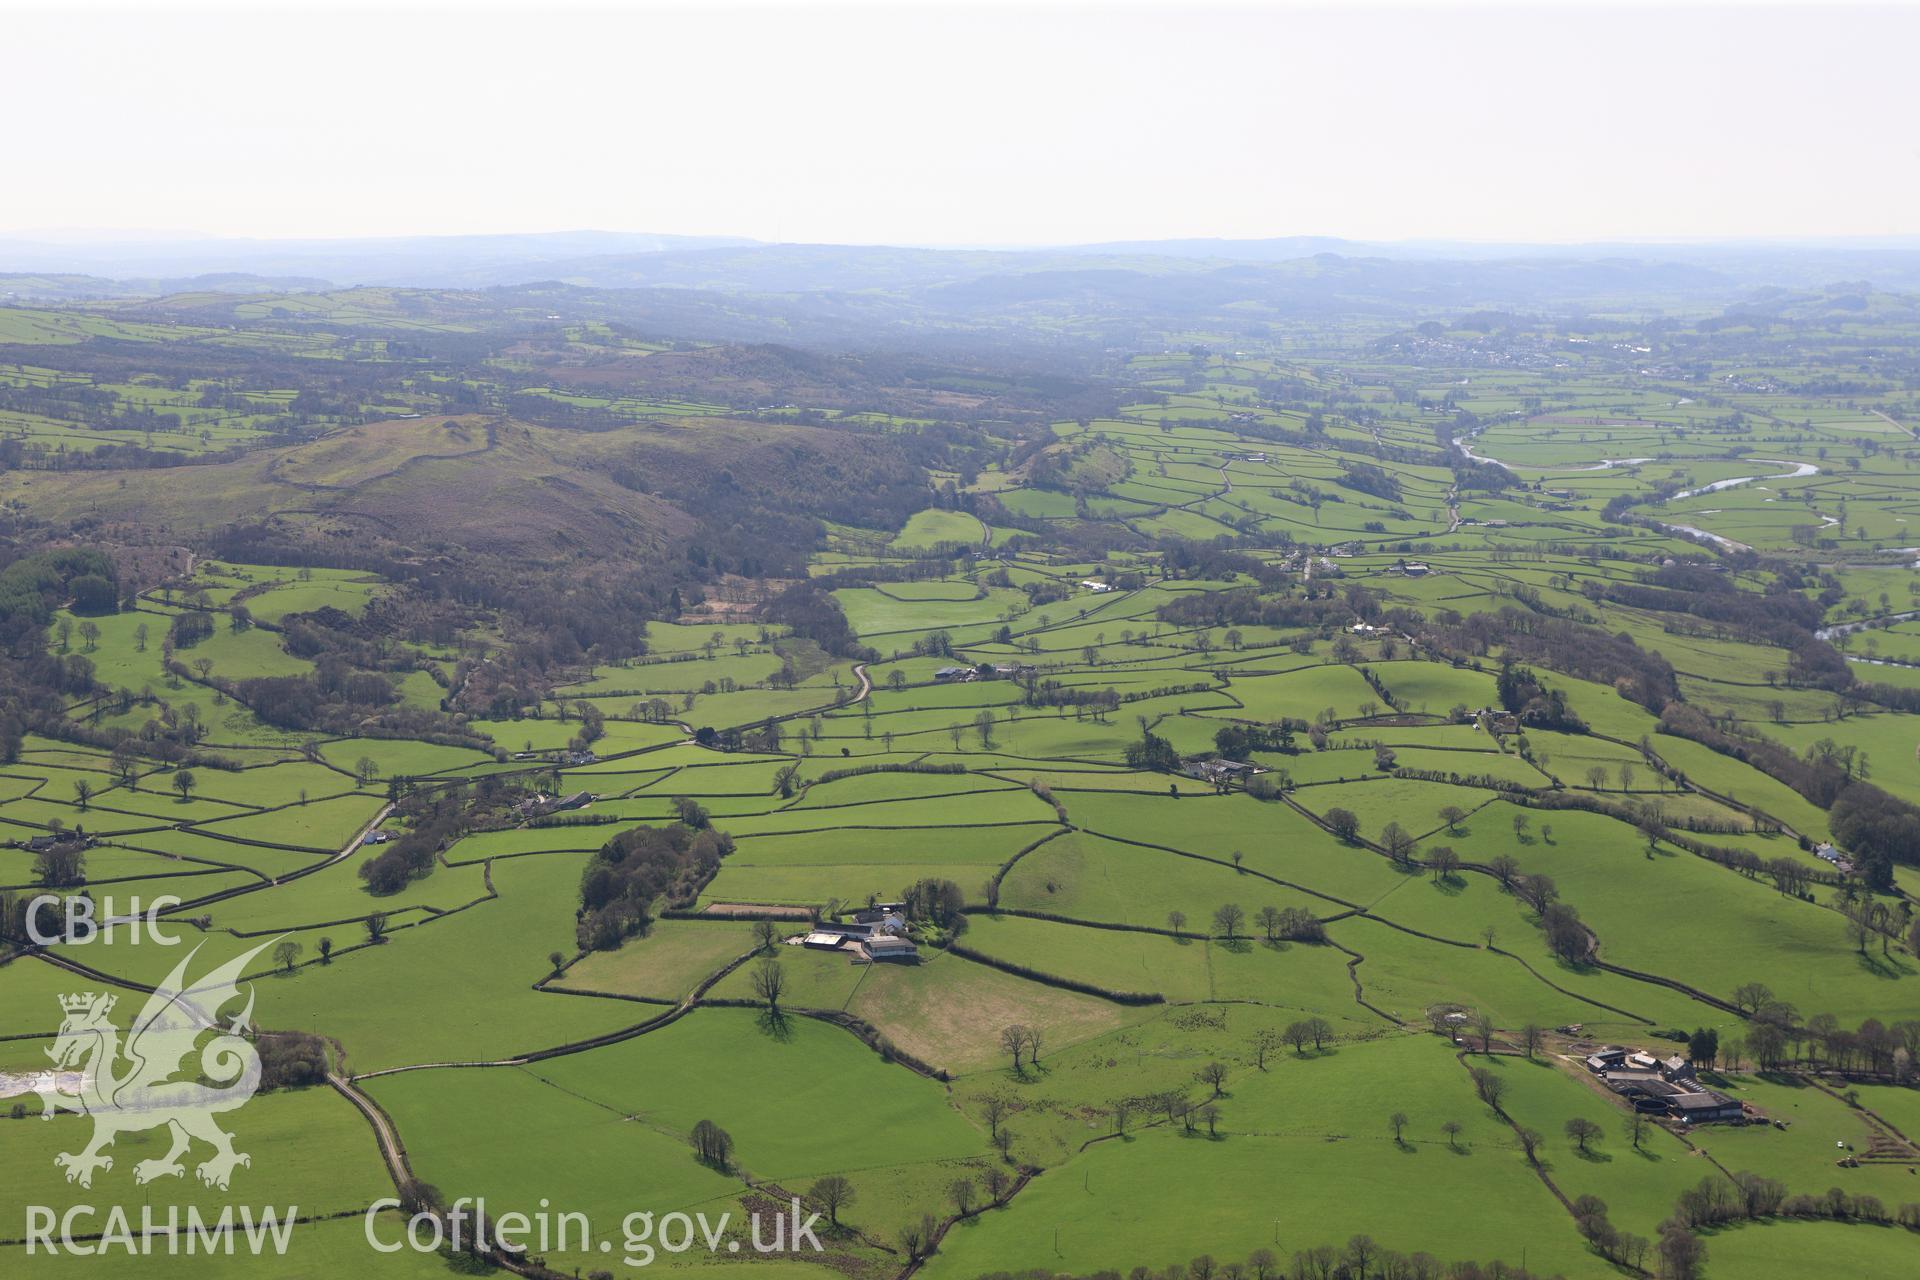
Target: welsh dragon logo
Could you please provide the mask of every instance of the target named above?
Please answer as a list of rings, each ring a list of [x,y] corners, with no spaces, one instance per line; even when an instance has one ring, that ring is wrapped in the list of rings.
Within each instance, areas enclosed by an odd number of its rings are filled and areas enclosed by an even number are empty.
[[[93,1118],[93,1137],[82,1151],[54,1156],[68,1181],[89,1188],[96,1169],[112,1171],[113,1157],[102,1153],[120,1133],[168,1127],[172,1146],[164,1157],[139,1161],[133,1169],[136,1184],[185,1173],[181,1160],[198,1140],[215,1150],[195,1171],[202,1183],[225,1191],[236,1166],[250,1166],[250,1156],[233,1149],[232,1136],[220,1128],[215,1118],[246,1103],[261,1084],[261,1061],[247,1038],[254,998],[249,986],[245,1007],[224,1026],[218,1020],[222,1009],[239,998],[238,983],[245,966],[271,942],[234,958],[191,986],[184,977],[198,947],[189,952],[150,997],[124,1036],[109,1020],[117,997],[89,992],[59,997],[65,1015],[54,1045],[47,1051],[55,1066],[38,1087],[46,1120],[62,1107]],[[54,1090],[59,1073],[79,1072],[78,1095]]]

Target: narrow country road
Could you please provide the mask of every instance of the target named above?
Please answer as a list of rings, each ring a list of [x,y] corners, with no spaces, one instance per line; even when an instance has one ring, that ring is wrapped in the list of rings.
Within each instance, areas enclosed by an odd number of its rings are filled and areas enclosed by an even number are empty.
[[[383,1112],[348,1079],[329,1070],[327,1080],[332,1087],[354,1104],[373,1127],[382,1155],[396,1188],[405,1186],[411,1179],[411,1174],[396,1135]]]

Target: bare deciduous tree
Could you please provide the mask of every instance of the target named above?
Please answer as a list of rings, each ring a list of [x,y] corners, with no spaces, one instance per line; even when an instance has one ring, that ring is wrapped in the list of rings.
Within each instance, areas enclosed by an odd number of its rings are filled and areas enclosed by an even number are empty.
[[[971,1212],[976,1192],[976,1186],[970,1177],[956,1180],[949,1185],[949,1195],[959,1216],[964,1217]]]
[[[990,1136],[997,1136],[1001,1125],[1009,1110],[1008,1100],[1003,1095],[991,1094],[983,1100],[983,1113],[990,1126]]]
[[[766,955],[756,967],[753,976],[753,987],[757,996],[766,1002],[769,1012],[777,1015],[779,1001],[785,989],[786,979],[783,967],[778,957],[774,955]]]
[[[839,1175],[829,1175],[816,1180],[809,1189],[806,1198],[827,1214],[831,1225],[838,1227],[838,1212],[853,1204],[857,1197],[856,1189],[848,1179]]]
[[[1011,1054],[1013,1070],[1019,1072],[1021,1064],[1021,1056],[1027,1044],[1027,1028],[1021,1024],[1012,1024],[1002,1029],[1000,1036],[1001,1049]]]
[[[1475,1034],[1481,1041],[1481,1049],[1483,1054],[1490,1054],[1491,1039],[1495,1028],[1493,1021],[1490,1015],[1483,1011],[1476,1014],[1473,1020],[1473,1027]]]
[[[1226,1067],[1217,1060],[1210,1062],[1197,1073],[1197,1078],[1209,1087],[1216,1097],[1222,1092],[1226,1076]]]

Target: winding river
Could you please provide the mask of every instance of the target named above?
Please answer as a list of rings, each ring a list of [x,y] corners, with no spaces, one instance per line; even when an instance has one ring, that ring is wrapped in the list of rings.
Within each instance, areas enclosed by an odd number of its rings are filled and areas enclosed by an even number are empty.
[[[1920,617],[1920,611],[1907,611],[1887,615],[1877,618],[1832,625],[1816,630],[1814,634],[1819,640],[1830,641],[1839,635],[1853,633],[1880,626],[1889,622],[1900,622]],[[1888,663],[1872,658],[1851,658],[1852,661],[1872,662],[1877,665],[1909,665],[1898,663]]]
[[[1657,460],[1652,458],[1610,459],[1586,466],[1546,466],[1513,464],[1474,451],[1470,436],[1464,440],[1454,440],[1454,446],[1473,461],[1499,466],[1511,472],[1529,471],[1565,473],[1595,472],[1644,464]],[[1675,501],[1724,490],[1759,481],[1809,477],[1820,473],[1820,468],[1813,464],[1788,460],[1755,457],[1749,460],[1793,468],[1781,473],[1728,478],[1671,495],[1668,501]],[[1709,541],[1729,551],[1752,550],[1749,545],[1691,525],[1652,520],[1657,527]],[[1821,518],[1836,524],[1830,516]]]

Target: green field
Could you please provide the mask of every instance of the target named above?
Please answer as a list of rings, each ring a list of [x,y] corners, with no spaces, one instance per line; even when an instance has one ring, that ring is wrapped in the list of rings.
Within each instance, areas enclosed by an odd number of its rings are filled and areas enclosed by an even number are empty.
[[[27,1206],[81,1203],[53,1157],[81,1139],[78,1115],[38,1124],[37,1072],[93,991],[123,1032],[153,986],[249,954],[247,1025],[261,1033],[309,1033],[331,1077],[264,1091],[227,1126],[253,1156],[232,1193],[301,1206],[295,1251],[276,1276],[467,1273],[442,1257],[363,1255],[359,1216],[389,1192],[486,1199],[491,1215],[571,1209],[594,1223],[529,1275],[643,1273],[621,1258],[618,1225],[630,1213],[750,1214],[846,1179],[826,1255],[659,1259],[710,1280],[1417,1276],[1466,1260],[1599,1280],[1674,1272],[1613,1264],[1583,1238],[1574,1205],[1590,1195],[1620,1232],[1651,1240],[1693,1187],[1775,1178],[1794,1213],[1695,1226],[1707,1261],[1688,1280],[1905,1275],[1920,1237],[1920,309],[1901,295],[1837,286],[1758,293],[1720,314],[1686,293],[1581,295],[1582,306],[1418,302],[1348,312],[1343,258],[1278,265],[1323,303],[1218,306],[1238,269],[1100,255],[1063,274],[1095,305],[982,301],[965,285],[729,290],[713,330],[750,342],[675,338],[676,309],[721,296],[644,276],[660,261],[730,279],[730,249],[650,256],[632,283],[409,291],[385,286],[0,305],[0,1271],[78,1273],[77,1262],[26,1258]],[[1657,1119],[1635,1135],[1632,1108],[1582,1065],[1605,1043],[1667,1056],[1701,1045],[1698,1079],[1747,1108],[1753,1124]],[[32,943],[20,903],[42,893],[91,898],[102,915],[168,895],[163,931],[184,945],[112,934]],[[150,1189],[131,1169],[162,1141],[157,1129],[124,1137],[91,1193],[104,1204],[224,1202],[190,1175]],[[851,336],[936,311],[926,349],[909,361]],[[904,932],[912,962],[873,961],[834,929]],[[1335,1269],[1353,1239],[1438,1261]],[[1108,292],[1120,275],[1189,299],[1177,313]],[[100,1258],[88,1275],[165,1276],[182,1260]],[[810,307],[835,307],[835,355],[813,349]],[[699,1158],[707,1123],[726,1131],[726,1158]]]

